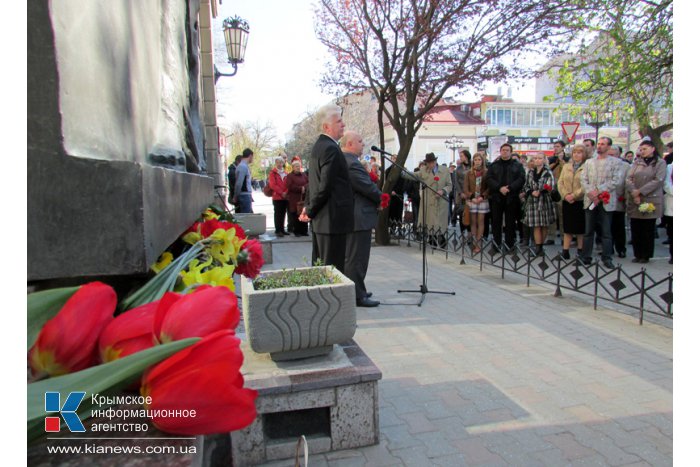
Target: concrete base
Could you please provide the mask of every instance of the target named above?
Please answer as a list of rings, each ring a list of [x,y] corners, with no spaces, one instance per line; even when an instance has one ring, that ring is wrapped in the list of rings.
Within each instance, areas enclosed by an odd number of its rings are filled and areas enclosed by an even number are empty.
[[[270,240],[265,240],[262,236],[259,239],[262,247],[264,264],[273,264],[273,251],[272,244]]]
[[[243,228],[248,236],[257,237],[265,233],[266,231],[266,218],[265,214],[259,213],[249,213],[244,214],[240,213],[236,213],[234,216],[235,221]]]
[[[310,453],[314,454],[377,444],[379,440],[378,405],[378,382],[381,378],[381,372],[353,340],[336,346],[329,355],[290,362],[273,362],[269,356],[255,353],[244,342],[241,347],[245,356],[244,364],[242,369],[247,387],[258,390],[259,396],[256,402],[258,417],[251,425],[242,430],[230,433],[235,466],[256,465],[267,461],[293,458],[297,440],[302,435],[306,436]]]

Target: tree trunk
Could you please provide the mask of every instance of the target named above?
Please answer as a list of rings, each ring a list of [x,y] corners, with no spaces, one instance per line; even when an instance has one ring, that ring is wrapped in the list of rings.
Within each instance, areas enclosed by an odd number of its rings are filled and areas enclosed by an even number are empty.
[[[375,229],[375,242],[379,245],[390,245],[390,239],[388,218],[389,210],[387,209],[380,211],[377,226]],[[400,147],[396,161],[398,165],[404,166],[409,152],[415,131],[409,130],[404,138],[399,137],[399,143]],[[383,185],[382,192],[390,194],[401,173],[401,170],[392,170],[390,175],[385,181]]]
[[[652,142],[661,155],[665,150],[665,145],[662,139],[662,134],[672,128],[672,124],[666,124],[655,128],[650,125],[646,125],[640,128],[640,132],[643,137],[647,136],[651,138]]]

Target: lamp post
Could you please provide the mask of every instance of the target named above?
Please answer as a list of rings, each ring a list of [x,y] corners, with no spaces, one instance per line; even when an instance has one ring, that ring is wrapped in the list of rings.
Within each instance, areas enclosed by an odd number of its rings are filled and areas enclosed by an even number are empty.
[[[445,144],[447,148],[452,150],[452,163],[455,163],[456,155],[455,153],[457,149],[459,149],[465,143],[461,140],[459,138],[458,140],[454,134],[451,138],[445,141]]]
[[[247,21],[237,16],[226,18],[223,22],[223,28],[228,58],[228,62],[233,66],[233,73],[221,73],[215,65],[215,84],[221,76],[234,76],[237,71],[238,64],[243,63],[249,35],[249,25]]]
[[[586,125],[595,128],[596,135],[595,138],[596,144],[597,144],[599,133],[599,129],[608,124],[608,120],[612,117],[612,113],[606,110],[602,112],[597,109],[596,110],[584,112],[584,117]]]

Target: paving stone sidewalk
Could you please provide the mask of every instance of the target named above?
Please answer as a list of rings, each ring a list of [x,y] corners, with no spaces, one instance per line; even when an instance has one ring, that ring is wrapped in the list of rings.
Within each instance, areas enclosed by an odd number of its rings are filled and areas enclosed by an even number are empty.
[[[384,373],[380,385],[380,445],[310,457],[311,466],[354,466],[579,465],[672,465],[672,328],[649,323],[639,326],[636,318],[600,307],[597,311],[574,295],[556,299],[550,290],[533,284],[529,289],[521,279],[502,280],[495,271],[479,271],[478,265],[459,265],[455,259],[433,254],[428,256],[428,286],[430,290],[455,291],[456,296],[428,294],[422,307],[405,304],[417,302],[421,294],[396,294],[397,289],[417,289],[421,279],[421,257],[418,249],[392,246],[373,247],[367,281],[368,287],[383,304],[376,308],[358,308],[358,328],[354,339]],[[264,269],[301,266],[303,257],[311,258],[310,241],[275,243],[273,264]],[[286,461],[265,463],[268,467],[294,465]]]

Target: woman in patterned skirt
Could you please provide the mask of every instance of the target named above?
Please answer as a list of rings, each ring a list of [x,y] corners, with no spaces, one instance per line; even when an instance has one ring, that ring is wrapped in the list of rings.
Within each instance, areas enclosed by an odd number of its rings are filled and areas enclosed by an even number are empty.
[[[488,188],[486,184],[486,178],[487,170],[484,161],[484,153],[478,152],[473,155],[471,169],[465,174],[463,193],[467,201],[466,208],[468,208],[471,221],[470,232],[474,237],[473,250],[475,254],[481,252],[481,240],[484,234],[485,222],[485,216],[489,211],[488,192]]]
[[[532,156],[533,164],[533,168],[527,174],[525,184],[523,188],[525,192],[525,210],[524,223],[533,229],[535,243],[536,247],[535,254],[539,256],[544,255],[543,246],[544,238],[547,236],[548,226],[553,223],[556,219],[555,209],[551,194],[554,187],[554,177],[549,169],[545,164],[545,157],[543,153],[539,153]]]

